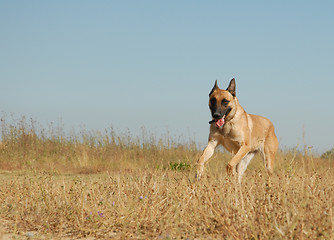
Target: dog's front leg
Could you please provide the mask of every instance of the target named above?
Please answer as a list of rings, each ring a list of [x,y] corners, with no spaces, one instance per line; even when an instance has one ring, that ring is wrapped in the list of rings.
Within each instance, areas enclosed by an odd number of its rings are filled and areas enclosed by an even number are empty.
[[[218,141],[214,140],[209,140],[208,144],[204,150],[203,153],[199,159],[197,163],[197,171],[196,178],[199,180],[202,174],[204,169],[204,165],[206,161],[208,161],[211,156],[213,155],[214,151],[218,144]]]
[[[242,159],[249,153],[250,149],[249,145],[243,144],[238,151],[231,160],[228,164],[226,168],[228,174],[230,174],[230,175],[235,173],[235,167],[241,160]]]

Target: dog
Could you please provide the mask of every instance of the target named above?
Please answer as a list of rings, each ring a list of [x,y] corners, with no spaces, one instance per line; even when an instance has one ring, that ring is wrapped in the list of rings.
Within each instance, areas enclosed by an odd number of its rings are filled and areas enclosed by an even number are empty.
[[[208,143],[197,163],[197,172],[196,176],[199,180],[203,173],[204,165],[213,154],[215,149],[218,145],[222,145],[227,151],[231,152],[233,156],[226,168],[228,174],[233,175],[237,172],[239,184],[241,182],[242,176],[251,160],[257,152],[261,152],[265,166],[269,174],[273,174],[274,161],[278,146],[278,141],[275,133],[274,126],[270,120],[261,116],[249,114],[242,108],[236,96],[236,83],[234,77],[230,82],[226,90],[220,89],[216,79],[214,86],[209,94],[209,107],[211,111],[212,119],[209,123],[210,129]]]

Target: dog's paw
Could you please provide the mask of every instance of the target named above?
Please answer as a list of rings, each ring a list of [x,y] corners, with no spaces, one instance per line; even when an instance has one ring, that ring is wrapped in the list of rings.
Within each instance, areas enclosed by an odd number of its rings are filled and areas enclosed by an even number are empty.
[[[200,180],[202,176],[202,174],[204,170],[204,165],[202,164],[198,164],[196,173],[195,174],[195,178],[198,180]]]

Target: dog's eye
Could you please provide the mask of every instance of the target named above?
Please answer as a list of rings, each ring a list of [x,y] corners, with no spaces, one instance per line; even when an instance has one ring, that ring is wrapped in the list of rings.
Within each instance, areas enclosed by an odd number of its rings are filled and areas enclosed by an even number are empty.
[[[222,101],[222,105],[226,105],[231,101],[226,100],[228,99],[223,99]]]
[[[216,103],[216,99],[215,98],[211,98],[210,101],[210,102],[213,107]]]

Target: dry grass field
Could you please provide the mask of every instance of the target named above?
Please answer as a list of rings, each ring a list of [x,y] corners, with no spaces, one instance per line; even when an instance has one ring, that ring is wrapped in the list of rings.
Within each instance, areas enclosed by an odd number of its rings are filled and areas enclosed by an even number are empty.
[[[223,151],[217,152],[207,166],[205,175],[201,181],[195,181],[195,163],[201,152],[193,143],[179,144],[169,138],[159,139],[145,131],[140,139],[127,134],[117,134],[111,129],[103,133],[81,131],[69,136],[63,133],[61,128],[50,125],[48,130],[39,127],[35,121],[23,119],[11,125],[2,119],[2,142],[0,148],[0,238],[7,239],[334,239],[334,159],[319,159],[308,151],[302,152],[295,150],[280,150],[277,157],[275,173],[271,178],[267,175],[260,158],[255,158],[247,170],[243,179],[243,184],[239,185],[234,178],[226,175],[225,166],[231,156]]]

